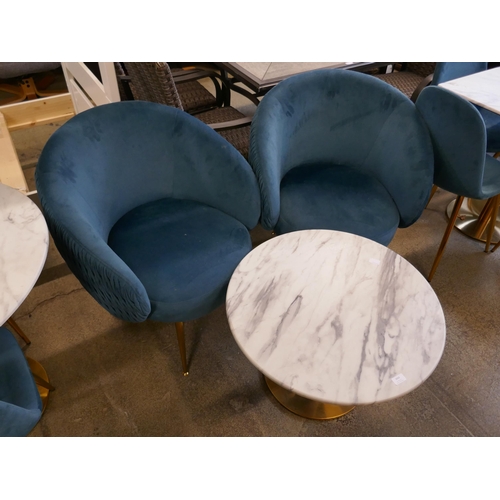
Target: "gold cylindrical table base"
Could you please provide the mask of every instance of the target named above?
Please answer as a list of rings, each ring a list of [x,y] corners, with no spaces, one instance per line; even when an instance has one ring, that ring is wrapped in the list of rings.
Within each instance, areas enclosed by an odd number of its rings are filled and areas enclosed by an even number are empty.
[[[48,402],[49,393],[52,387],[50,384],[47,372],[41,364],[37,361],[31,358],[26,357],[31,371],[35,379],[36,385],[41,398],[43,407],[42,410],[42,414],[45,410]],[[37,383],[37,379],[41,379],[45,383],[42,385],[39,383]]]
[[[455,225],[458,230],[470,237],[479,241],[486,242],[487,236],[487,225],[481,233],[482,234],[477,235],[478,228],[476,224],[480,214],[487,201],[488,200],[478,200],[470,198],[465,198],[460,209]],[[497,218],[496,224],[491,243],[494,244],[500,240],[500,220]],[[455,201],[454,199],[447,207],[446,212],[448,219],[452,212]]]
[[[266,382],[271,392],[280,404],[292,412],[302,417],[319,420],[335,419],[344,415],[352,410],[355,406],[343,406],[315,401],[298,395],[286,389],[265,377]]]

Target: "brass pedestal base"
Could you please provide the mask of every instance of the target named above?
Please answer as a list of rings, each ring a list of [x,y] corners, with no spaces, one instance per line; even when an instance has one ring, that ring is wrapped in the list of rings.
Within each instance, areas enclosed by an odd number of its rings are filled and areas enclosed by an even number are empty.
[[[465,198],[460,209],[455,226],[460,231],[470,237],[479,241],[486,242],[487,236],[487,225],[479,235],[477,234],[478,228],[476,223],[483,208],[488,200],[478,200],[469,198]],[[500,240],[500,222],[497,218],[496,226],[492,238],[491,244],[494,244]],[[453,209],[455,199],[447,206],[446,213],[449,219]]]
[[[307,418],[321,420],[332,419],[340,417],[346,414],[352,410],[355,406],[342,406],[333,404],[318,402],[298,395],[282,387],[266,377],[265,378],[266,382],[270,390],[276,399],[286,408],[297,415]]]
[[[46,371],[41,364],[37,361],[31,358],[27,357],[28,364],[35,380],[43,405],[42,414],[45,410],[48,402],[49,392],[55,388],[49,383],[49,379]]]

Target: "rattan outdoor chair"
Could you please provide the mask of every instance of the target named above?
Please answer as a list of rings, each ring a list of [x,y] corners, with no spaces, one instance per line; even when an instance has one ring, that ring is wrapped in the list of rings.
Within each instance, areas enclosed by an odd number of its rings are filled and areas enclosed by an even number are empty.
[[[209,94],[214,98],[197,80],[206,76],[203,71],[193,72],[190,76],[193,80],[189,80],[189,75],[184,74],[184,79],[176,80],[168,64],[164,62],[142,63],[122,63],[126,76],[122,81],[128,84],[134,100],[155,102],[178,108],[191,114],[205,123],[215,130],[227,140],[247,159],[248,155],[251,117],[246,116],[234,108],[227,105],[227,89],[224,89],[222,80],[220,91],[216,90],[215,102],[207,107],[207,98],[203,96],[204,92]],[[175,71],[178,77],[180,72]],[[203,93],[198,87],[203,88]]]
[[[380,75],[374,75],[378,78],[384,81],[399,90],[414,102],[415,102],[422,89],[431,83],[436,62],[407,62],[402,65],[401,70],[386,74]]]

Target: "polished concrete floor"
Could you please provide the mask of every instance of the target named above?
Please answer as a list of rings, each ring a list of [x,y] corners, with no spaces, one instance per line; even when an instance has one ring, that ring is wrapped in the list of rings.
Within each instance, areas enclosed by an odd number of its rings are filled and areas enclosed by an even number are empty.
[[[153,322],[131,324],[116,319],[99,306],[68,270],[52,243],[45,268],[37,284],[13,317],[33,342],[25,351],[44,365],[56,390],[51,393],[47,410],[30,436],[430,436],[500,436],[500,252],[484,254],[484,245],[454,230],[432,285],[441,302],[447,322],[447,342],[441,362],[431,377],[414,392],[391,402],[357,407],[349,414],[336,420],[318,421],[301,418],[284,409],[271,395],[262,377],[240,351],[231,335],[223,306],[203,318],[185,324],[190,374],[185,378],[182,373],[174,326]],[[410,228],[399,230],[390,246],[424,274],[428,273],[447,223],[445,209],[453,195],[439,189],[419,220]],[[30,183],[39,152],[59,123],[13,133],[13,138]],[[258,226],[251,234],[256,245],[272,236]]]

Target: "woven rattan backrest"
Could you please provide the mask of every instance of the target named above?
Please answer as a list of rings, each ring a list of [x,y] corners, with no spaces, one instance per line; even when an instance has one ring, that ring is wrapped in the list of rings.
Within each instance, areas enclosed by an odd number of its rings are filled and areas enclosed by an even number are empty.
[[[406,69],[411,72],[416,74],[424,78],[433,73],[435,68],[436,62],[408,62]]]
[[[123,67],[121,63],[119,62],[114,62],[114,68],[117,76],[117,80],[120,97],[121,101],[124,101],[129,99],[122,80],[122,77],[126,77],[126,75]]]
[[[182,104],[174,82],[172,74],[168,65],[164,62],[147,62],[137,63],[123,63],[130,79],[130,87],[135,100],[149,101],[167,105],[183,110]]]

